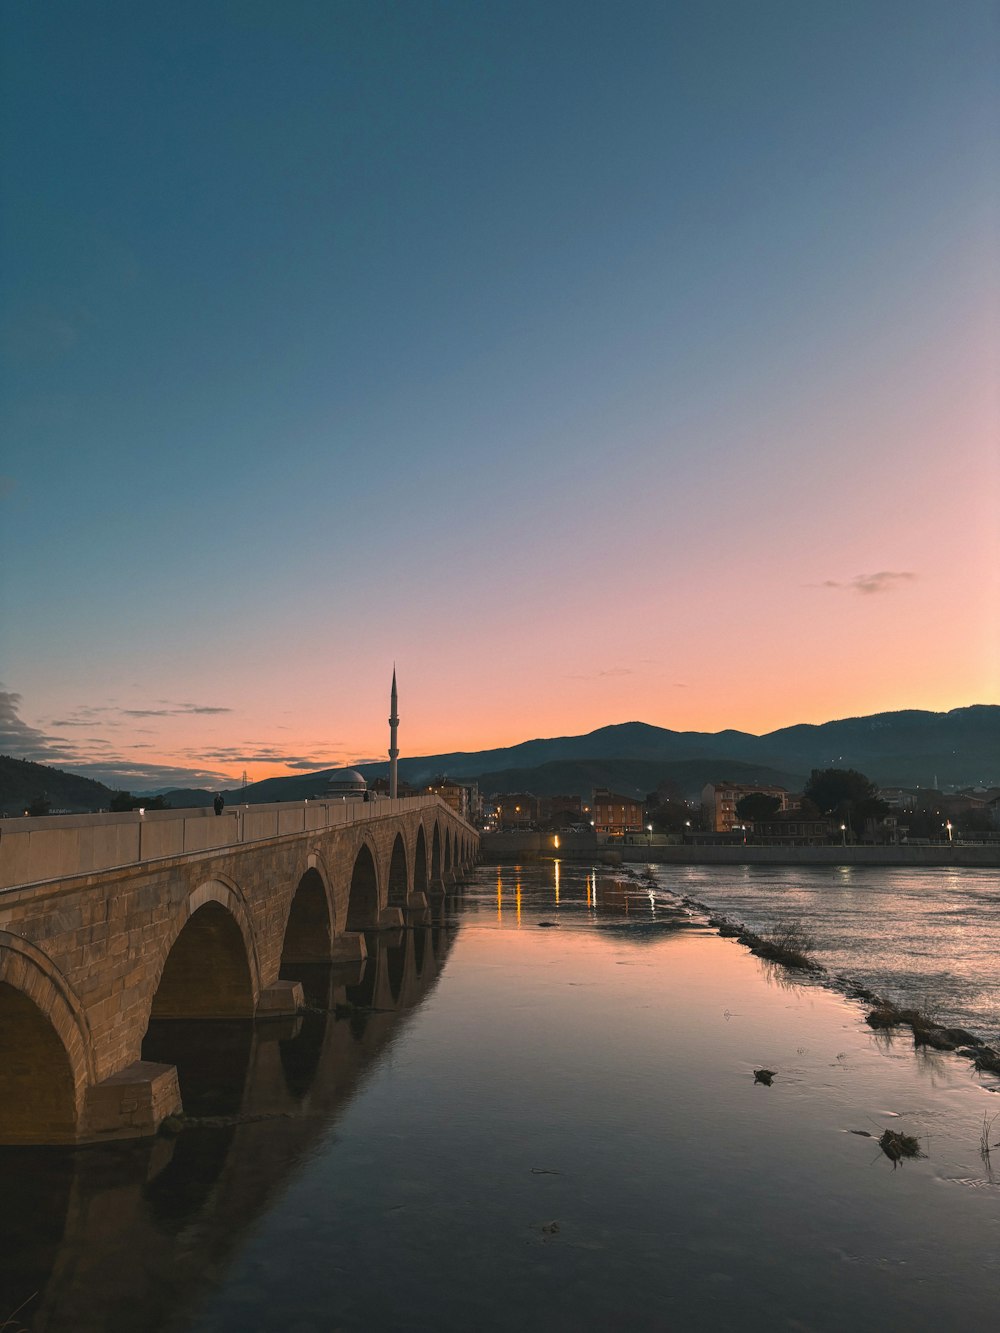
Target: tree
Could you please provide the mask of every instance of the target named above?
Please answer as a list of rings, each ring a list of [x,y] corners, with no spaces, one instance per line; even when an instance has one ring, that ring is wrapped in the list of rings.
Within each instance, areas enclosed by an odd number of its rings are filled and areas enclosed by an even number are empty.
[[[169,809],[171,805],[161,796],[151,797],[135,796],[126,791],[118,791],[113,796],[109,804],[109,812],[130,812],[141,808],[148,811]]]
[[[51,802],[44,793],[32,799],[27,808],[26,814],[32,817],[38,817],[47,815],[51,808]]]
[[[882,819],[888,812],[888,805],[879,797],[877,786],[863,774],[854,769],[844,770],[830,768],[823,770],[813,769],[804,791],[804,797],[814,803],[823,815],[832,815],[850,824],[856,831],[863,831],[866,821]]]
[[[684,832],[686,827],[694,825],[696,814],[683,802],[669,800],[646,809],[646,822],[651,823],[655,831],[659,833]]]
[[[765,821],[773,818],[781,808],[781,799],[776,796],[761,792],[751,792],[739,799],[736,806],[736,814],[741,820],[752,821]]]

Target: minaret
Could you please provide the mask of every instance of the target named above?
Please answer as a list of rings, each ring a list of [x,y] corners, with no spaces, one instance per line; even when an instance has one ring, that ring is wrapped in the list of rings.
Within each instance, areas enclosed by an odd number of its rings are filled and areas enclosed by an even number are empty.
[[[389,795],[391,799],[396,799],[398,786],[397,763],[399,753],[397,743],[397,731],[399,720],[397,713],[397,689],[395,669],[393,667],[389,721],[390,729],[390,747],[388,752],[390,761],[389,788]]]

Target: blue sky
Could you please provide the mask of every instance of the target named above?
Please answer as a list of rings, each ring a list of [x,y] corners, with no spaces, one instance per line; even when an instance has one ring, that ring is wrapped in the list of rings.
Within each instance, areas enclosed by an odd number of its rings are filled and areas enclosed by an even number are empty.
[[[160,700],[227,711],[177,714],[139,745],[179,770],[215,753],[351,759],[384,749],[384,680],[395,657],[410,689],[413,749],[473,748],[636,717],[667,726],[755,729],[875,709],[997,701],[997,486],[997,5],[984,3],[436,4],[11,4],[4,14],[2,351],[4,460],[1,679],[47,754],[81,766],[98,758],[67,746],[52,724],[76,707],[139,711]],[[950,651],[927,641],[928,616],[941,616]],[[92,728],[92,739],[124,760],[114,733]],[[904,574],[860,595],[853,579]],[[718,662],[740,660],[737,688]]]

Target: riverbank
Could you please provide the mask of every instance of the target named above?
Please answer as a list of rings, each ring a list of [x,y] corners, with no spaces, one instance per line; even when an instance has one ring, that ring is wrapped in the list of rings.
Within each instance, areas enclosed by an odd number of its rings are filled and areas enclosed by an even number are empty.
[[[601,842],[591,833],[583,833],[495,832],[481,834],[480,854],[482,861],[543,860],[547,859],[592,860],[605,864],[845,866],[978,867],[1000,867],[1000,845],[971,844],[909,845],[762,846],[751,844],[666,844],[638,837],[635,842]]]

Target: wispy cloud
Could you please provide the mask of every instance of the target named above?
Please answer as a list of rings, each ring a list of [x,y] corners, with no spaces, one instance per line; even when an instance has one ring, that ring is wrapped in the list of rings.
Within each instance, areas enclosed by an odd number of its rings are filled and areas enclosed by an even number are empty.
[[[173,705],[169,704],[163,707],[151,709],[127,709],[121,710],[123,715],[129,717],[164,717],[188,715],[210,715],[227,714],[234,711],[229,707],[188,704],[179,704]]]
[[[63,769],[95,779],[113,788],[124,787],[141,790],[179,786],[229,785],[231,776],[205,766],[205,756],[197,756],[190,766],[136,762],[121,757],[114,745],[105,737],[91,735],[69,738],[29,725],[20,716],[21,694],[0,688],[0,753]],[[117,710],[91,706],[84,706],[73,711],[70,717],[53,723],[71,728],[84,728],[120,726],[121,722],[107,715]]]
[[[848,581],[826,580],[816,586],[844,590],[864,595],[873,595],[892,591],[909,582],[915,581],[917,577],[916,573],[909,571],[881,571],[871,574],[861,574]]]
[[[634,674],[631,668],[617,666],[586,673],[572,673],[567,676],[568,679],[589,680],[604,678],[614,678],[628,676]]]
[[[144,791],[180,787],[231,786],[234,773],[255,764],[279,765],[294,771],[305,772],[344,767],[360,761],[353,759],[342,741],[318,740],[310,753],[289,753],[286,747],[265,738],[251,739],[237,745],[196,748],[189,746],[174,751],[174,763],[159,764],[142,759],[135,751],[159,749],[155,744],[134,741],[136,736],[154,734],[147,728],[136,726],[136,720],[193,716],[209,716],[233,713],[231,707],[156,699],[154,707],[124,709],[114,705],[84,705],[71,709],[66,717],[44,722],[44,728],[29,725],[20,716],[21,695],[0,689],[0,752],[91,777],[112,787]],[[94,733],[111,728],[124,729],[112,738]],[[63,727],[70,735],[56,734]]]
[[[41,731],[28,725],[19,717],[19,707],[22,696],[17,693],[0,690],[0,751],[21,758],[34,758],[34,752],[44,752],[51,744],[51,740]]]

